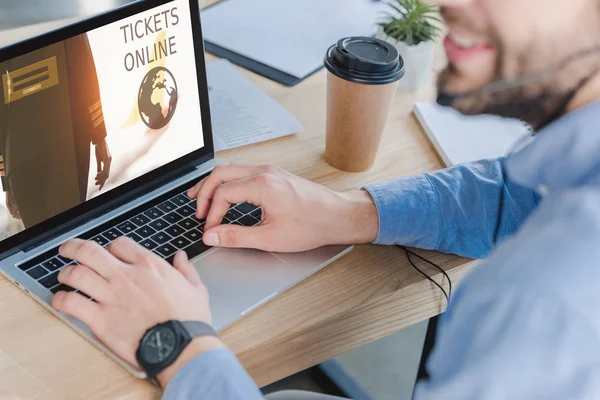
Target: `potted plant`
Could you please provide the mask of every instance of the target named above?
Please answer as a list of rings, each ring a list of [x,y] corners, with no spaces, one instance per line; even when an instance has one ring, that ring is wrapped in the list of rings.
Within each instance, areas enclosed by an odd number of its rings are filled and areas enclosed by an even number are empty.
[[[378,28],[377,38],[384,40],[395,46],[398,50],[405,63],[405,76],[399,81],[398,89],[411,91],[417,89],[427,78],[431,72],[434,58],[434,42],[441,30],[440,26],[442,22],[438,17],[438,10],[436,6],[427,4],[422,0],[391,0],[389,4],[391,10],[385,14],[384,19],[378,23]]]

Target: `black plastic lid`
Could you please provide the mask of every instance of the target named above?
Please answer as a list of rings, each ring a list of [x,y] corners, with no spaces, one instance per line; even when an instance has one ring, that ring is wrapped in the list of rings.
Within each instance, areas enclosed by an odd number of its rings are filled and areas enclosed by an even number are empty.
[[[360,84],[387,84],[399,80],[404,74],[404,62],[395,47],[385,41],[368,37],[349,37],[340,40],[328,49],[324,62],[326,68],[333,74],[343,79]]]

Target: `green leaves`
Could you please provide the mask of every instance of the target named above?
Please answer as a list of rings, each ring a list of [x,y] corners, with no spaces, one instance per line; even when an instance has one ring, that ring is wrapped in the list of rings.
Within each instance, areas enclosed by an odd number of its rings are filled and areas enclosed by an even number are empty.
[[[437,16],[438,8],[434,5],[424,4],[423,0],[391,0],[389,5],[393,11],[385,13],[385,20],[377,24],[383,29],[386,35],[398,41],[404,42],[408,45],[417,45],[422,42],[427,42],[434,41],[438,36],[441,29],[436,23],[443,23]]]

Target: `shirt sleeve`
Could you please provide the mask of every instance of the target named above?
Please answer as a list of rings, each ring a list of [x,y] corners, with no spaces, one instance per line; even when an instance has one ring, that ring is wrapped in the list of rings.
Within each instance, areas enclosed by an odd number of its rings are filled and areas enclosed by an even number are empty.
[[[399,244],[451,253],[473,258],[483,258],[489,253],[496,239],[500,240],[516,231],[538,203],[539,197],[534,191],[517,185],[506,178],[503,169],[503,158],[478,161],[435,172],[383,183],[372,184],[365,187],[374,200],[378,210],[380,228],[375,244]]]
[[[211,400],[263,400],[264,398],[256,385],[241,365],[233,353],[226,349],[216,349],[201,354],[186,364],[173,378],[168,385],[163,396],[163,400],[190,400],[194,399]]]

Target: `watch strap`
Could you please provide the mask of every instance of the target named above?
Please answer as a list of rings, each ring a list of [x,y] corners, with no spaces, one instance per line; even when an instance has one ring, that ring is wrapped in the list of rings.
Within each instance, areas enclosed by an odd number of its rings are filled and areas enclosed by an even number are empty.
[[[185,328],[191,338],[205,336],[209,336],[218,337],[217,332],[208,324],[204,322],[198,321],[180,321],[181,325]]]

